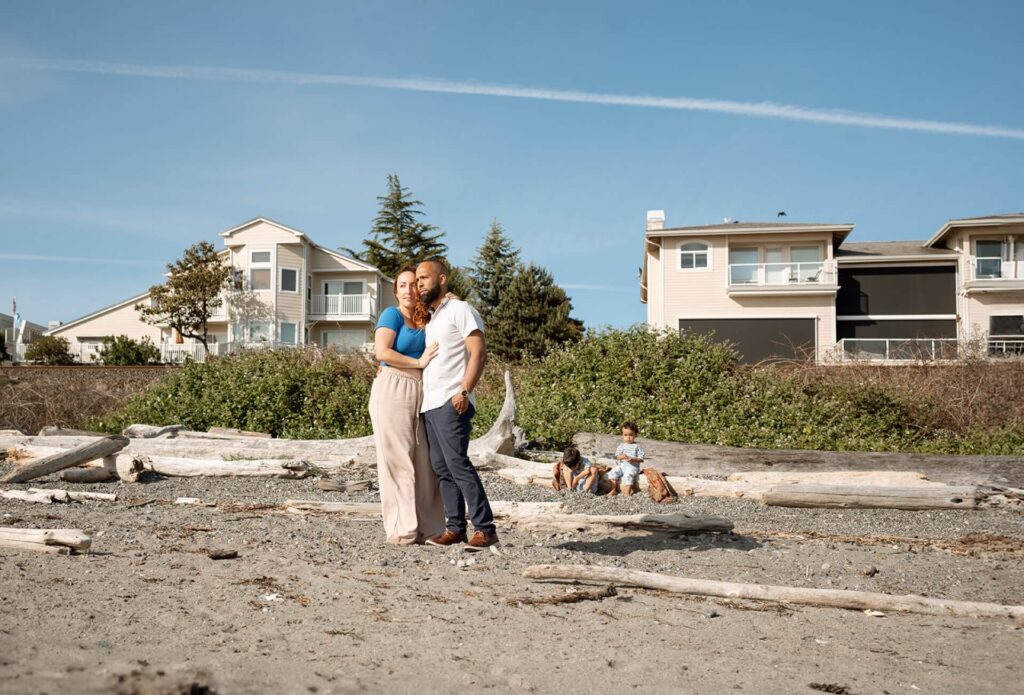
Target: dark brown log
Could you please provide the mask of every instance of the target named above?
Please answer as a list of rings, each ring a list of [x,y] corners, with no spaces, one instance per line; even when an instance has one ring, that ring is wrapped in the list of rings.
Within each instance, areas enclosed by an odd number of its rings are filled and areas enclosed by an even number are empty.
[[[884,452],[846,452],[743,448],[669,442],[640,438],[636,440],[646,452],[646,461],[668,475],[727,475],[738,472],[765,471],[918,471],[930,480],[950,484],[979,484],[992,483],[1024,487],[1024,456],[953,456]],[[617,435],[579,433],[574,436],[574,442],[584,455],[610,457],[622,439]]]
[[[97,439],[88,443],[67,451],[40,459],[16,468],[0,480],[3,483],[18,483],[25,482],[94,460],[115,454],[129,444],[128,438],[121,436],[110,436],[101,439]]]

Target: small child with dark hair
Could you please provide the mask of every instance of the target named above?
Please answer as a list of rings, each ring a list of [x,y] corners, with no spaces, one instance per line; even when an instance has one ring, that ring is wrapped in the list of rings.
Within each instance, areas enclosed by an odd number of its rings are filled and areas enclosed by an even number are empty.
[[[592,466],[589,460],[581,456],[579,450],[575,447],[570,446],[564,450],[562,459],[556,463],[553,469],[553,477],[552,486],[556,491],[565,488],[573,491],[586,492],[597,492],[600,476],[600,470]]]
[[[633,422],[624,422],[620,428],[623,442],[618,445],[615,453],[616,465],[608,472],[607,477],[613,486],[608,495],[612,496],[619,495],[621,478],[625,496],[632,495],[634,483],[638,476],[645,457],[645,452],[635,441],[638,434],[637,425]]]

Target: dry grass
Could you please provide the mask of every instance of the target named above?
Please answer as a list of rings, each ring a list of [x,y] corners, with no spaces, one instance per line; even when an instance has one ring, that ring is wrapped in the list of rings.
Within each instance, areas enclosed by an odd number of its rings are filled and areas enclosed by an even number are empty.
[[[27,433],[35,433],[47,425],[74,427],[86,419],[121,405],[131,397],[146,390],[175,367],[121,367],[73,366],[69,367],[9,367],[0,369],[0,429],[17,429]]]
[[[956,435],[965,436],[973,432],[994,429],[1024,422],[1024,360],[1010,359],[989,361],[969,359],[949,364],[927,363],[889,366],[861,364],[836,366],[792,366],[799,378],[809,384],[822,383],[877,389],[888,393],[911,407],[917,425],[923,429],[944,430]]]

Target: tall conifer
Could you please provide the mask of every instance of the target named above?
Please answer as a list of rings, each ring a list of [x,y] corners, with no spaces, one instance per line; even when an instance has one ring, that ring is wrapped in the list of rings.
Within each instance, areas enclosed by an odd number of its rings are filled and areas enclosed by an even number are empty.
[[[579,339],[582,334],[582,322],[570,316],[572,305],[564,290],[554,284],[552,275],[543,268],[532,263],[519,270],[512,280],[492,315],[492,320],[487,332],[487,339],[489,350],[500,357],[512,361],[541,357],[554,345]]]
[[[364,251],[357,257],[381,270],[386,276],[393,277],[403,266],[431,258],[444,257],[448,247],[441,240],[443,232],[434,234],[437,228],[418,219],[424,213],[419,208],[423,203],[412,198],[408,189],[402,186],[397,174],[389,174],[387,178],[388,191],[386,195],[378,197],[380,208],[371,231],[371,236],[363,241]]]
[[[471,263],[469,274],[474,293],[473,300],[486,324],[490,322],[492,316],[520,267],[520,251],[514,247],[511,240],[505,234],[502,225],[495,219]]]

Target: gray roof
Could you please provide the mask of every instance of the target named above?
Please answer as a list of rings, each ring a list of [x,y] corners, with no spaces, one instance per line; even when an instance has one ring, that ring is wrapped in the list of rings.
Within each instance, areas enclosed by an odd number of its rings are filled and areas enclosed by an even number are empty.
[[[660,231],[680,231],[703,230],[739,230],[760,229],[777,227],[784,228],[808,228],[842,226],[852,226],[850,225],[839,225],[831,223],[810,223],[768,222],[735,222],[729,223],[680,227],[670,227]]]
[[[939,256],[948,256],[956,253],[949,249],[928,247],[924,246],[925,241],[909,240],[905,241],[884,241],[844,243],[836,250],[836,258],[851,258],[881,256],[920,256],[924,257]]]
[[[992,215],[987,215],[976,217],[959,218],[957,219],[951,220],[951,222],[972,221],[990,219],[1015,219],[1024,217],[1024,212],[1017,213],[1000,214]]]

